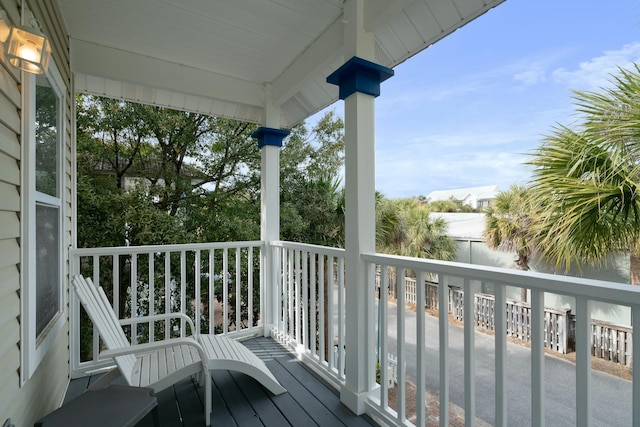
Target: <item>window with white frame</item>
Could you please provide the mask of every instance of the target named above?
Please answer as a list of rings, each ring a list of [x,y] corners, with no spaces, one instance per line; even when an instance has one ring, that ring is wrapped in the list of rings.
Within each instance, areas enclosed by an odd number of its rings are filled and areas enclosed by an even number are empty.
[[[22,382],[26,381],[33,373],[44,357],[66,320],[65,311],[63,240],[63,150],[62,139],[64,134],[63,111],[64,100],[62,79],[52,63],[46,76],[23,73],[23,168],[22,185],[23,190],[22,241],[23,259],[22,282]]]

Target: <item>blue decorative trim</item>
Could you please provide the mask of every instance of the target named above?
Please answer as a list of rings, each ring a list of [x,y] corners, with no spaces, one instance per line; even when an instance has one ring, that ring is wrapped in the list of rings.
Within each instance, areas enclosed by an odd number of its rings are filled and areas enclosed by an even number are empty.
[[[264,127],[259,127],[251,136],[257,139],[259,148],[261,148],[267,145],[273,146],[282,147],[283,143],[283,139],[290,134],[290,130],[272,128]]]
[[[343,100],[355,92],[359,92],[376,97],[380,95],[380,83],[386,80],[394,75],[394,70],[354,56],[334,72],[326,78],[326,82],[339,86],[339,98]]]

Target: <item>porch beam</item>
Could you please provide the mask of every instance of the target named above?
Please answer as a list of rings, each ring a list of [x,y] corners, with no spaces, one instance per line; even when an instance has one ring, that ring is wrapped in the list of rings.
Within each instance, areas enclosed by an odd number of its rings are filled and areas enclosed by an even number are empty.
[[[374,284],[367,281],[372,265],[368,267],[361,257],[362,253],[375,252],[375,162],[374,101],[379,92],[379,83],[392,75],[393,71],[370,62],[374,59],[375,40],[373,34],[366,31],[364,26],[365,0],[347,0],[344,6],[344,52],[347,62],[327,78],[327,82],[338,85],[345,104],[345,250],[346,276],[345,286],[346,300],[346,378],[340,394],[341,401],[356,414],[364,414],[367,399],[375,384],[374,370],[375,338],[375,322],[371,321],[374,309]],[[377,85],[378,90],[370,90]]]
[[[105,78],[106,80],[122,82],[122,86],[132,86],[137,85],[145,88],[149,91],[160,90],[201,97],[253,107],[264,108],[265,98],[263,85],[175,63],[170,62],[80,40],[70,39],[71,55],[71,68],[74,73]],[[110,87],[90,87],[86,88],[91,92],[103,95],[122,98],[122,93],[110,93]],[[88,78],[87,85],[91,82]]]
[[[339,63],[343,43],[344,31],[344,25],[339,18],[321,35],[279,76],[273,82],[273,98],[275,103],[280,105],[284,103],[298,92],[318,70],[326,69],[337,61]]]

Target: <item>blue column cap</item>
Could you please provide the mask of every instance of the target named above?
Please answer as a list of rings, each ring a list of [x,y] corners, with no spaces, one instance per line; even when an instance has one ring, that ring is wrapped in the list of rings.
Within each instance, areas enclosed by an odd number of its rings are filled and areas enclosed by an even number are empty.
[[[343,100],[355,92],[361,92],[376,97],[380,95],[380,83],[386,80],[394,75],[394,70],[366,60],[354,56],[339,68],[327,77],[326,82],[339,86],[339,98]]]
[[[290,134],[290,130],[272,128],[264,127],[259,127],[251,136],[257,139],[259,148],[261,148],[267,145],[273,146],[282,147],[283,143],[283,139]]]

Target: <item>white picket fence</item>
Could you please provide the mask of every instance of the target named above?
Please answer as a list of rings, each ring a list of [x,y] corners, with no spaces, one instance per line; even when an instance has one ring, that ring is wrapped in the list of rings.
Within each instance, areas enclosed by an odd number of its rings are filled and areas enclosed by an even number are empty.
[[[614,325],[598,321],[593,321],[592,328],[592,356],[617,363],[626,366],[632,366],[632,328],[619,325]]]
[[[561,310],[544,307],[544,347],[564,355],[568,352],[569,342],[569,327],[570,309]],[[526,342],[531,342],[531,309],[530,304],[507,299],[506,306],[507,336]],[[478,293],[474,296],[475,300],[474,320],[477,327],[490,331],[495,331],[495,297],[491,295]],[[457,288],[449,288],[450,297],[451,313],[456,320],[462,321],[464,313],[463,291]]]
[[[632,328],[594,320],[592,320],[592,356],[627,366],[631,366],[632,356]],[[572,350],[574,324],[575,320],[569,309],[560,310],[553,308],[545,307],[544,312],[544,347],[564,355]],[[506,299],[506,308],[507,336],[525,342],[531,342],[531,309],[529,303]],[[495,331],[495,299],[493,295],[478,293],[474,297],[474,322],[476,327],[490,331]],[[457,321],[463,321],[464,309],[463,297],[465,292],[456,287],[448,287],[449,296],[448,301],[448,311]],[[426,280],[426,308],[438,309],[438,284],[432,281]],[[417,285],[415,278],[405,277],[405,300],[407,304],[416,305]],[[389,285],[389,296],[396,299],[396,286]],[[375,283],[380,284],[378,275]],[[392,277],[389,284],[393,283]]]

